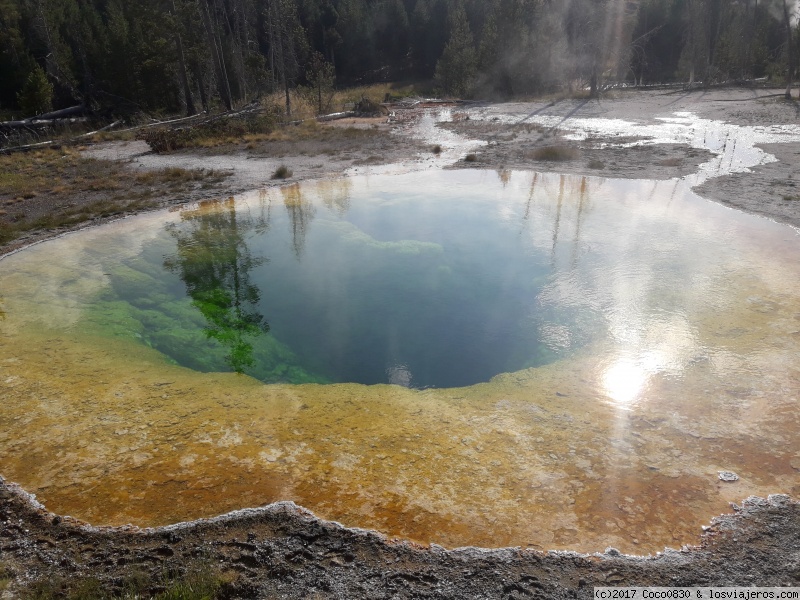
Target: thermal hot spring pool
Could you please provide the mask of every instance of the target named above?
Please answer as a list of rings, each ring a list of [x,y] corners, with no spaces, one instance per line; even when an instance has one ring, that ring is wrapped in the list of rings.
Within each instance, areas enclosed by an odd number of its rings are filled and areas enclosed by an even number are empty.
[[[521,172],[433,171],[400,175],[363,176],[291,186],[124,220],[37,245],[0,260],[0,438],[1,474],[33,493],[51,510],[97,524],[154,526],[290,499],[327,519],[425,543],[595,551],[611,546],[637,555],[693,542],[708,519],[751,494],[800,493],[800,237],[794,229],[703,201],[682,182],[625,181]],[[738,474],[736,482],[719,479],[727,471]]]

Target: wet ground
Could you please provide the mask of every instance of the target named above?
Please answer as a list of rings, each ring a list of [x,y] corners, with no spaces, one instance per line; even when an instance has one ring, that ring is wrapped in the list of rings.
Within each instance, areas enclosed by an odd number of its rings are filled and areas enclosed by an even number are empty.
[[[787,102],[774,90],[727,89],[689,92],[680,91],[626,92],[598,101],[572,100],[504,104],[470,109],[453,120],[447,129],[483,140],[488,144],[477,153],[478,161],[458,166],[537,168],[542,165],[557,172],[617,177],[657,179],[687,178],[700,196],[795,226],[800,226],[799,194],[796,189],[800,151],[798,140],[800,113],[797,102]],[[578,150],[574,156],[556,161],[535,159],[535,149],[551,145],[565,145]]]
[[[566,597],[600,581],[616,584],[681,582],[685,585],[704,583],[778,585],[798,582],[797,506],[776,497],[771,503],[751,501],[741,516],[721,521],[704,539],[702,550],[668,552],[648,561],[611,555],[599,557],[501,551],[493,552],[424,550],[325,525],[307,516],[291,517],[295,509],[270,509],[255,521],[272,520],[275,511],[281,524],[265,529],[244,515],[224,519],[225,523],[185,525],[187,548],[207,541],[223,561],[254,585],[240,588],[241,597],[260,597],[270,592],[286,597],[304,597],[314,592],[323,597],[362,596],[395,597],[524,596],[539,590],[552,597]],[[501,542],[490,532],[503,529],[504,517],[515,524],[519,520],[496,510],[498,498],[484,492],[472,496],[466,528],[481,539],[468,543],[491,547],[511,544],[546,550],[556,548],[598,551],[607,543],[636,554],[641,532],[659,528],[668,536],[658,542],[677,547],[697,539],[701,524],[751,493],[787,492],[796,496],[796,451],[792,446],[797,426],[794,410],[797,369],[792,358],[779,359],[767,352],[749,365],[747,382],[715,389],[711,372],[731,363],[732,355],[701,358],[692,367],[699,375],[693,390],[675,389],[668,377],[654,385],[672,401],[670,414],[650,414],[651,406],[634,417],[621,412],[620,436],[606,431],[596,440],[545,439],[543,446],[559,448],[599,464],[584,453],[601,452],[605,466],[594,481],[603,489],[611,469],[620,485],[613,507],[586,507],[604,521],[609,537],[592,542],[572,523],[555,523],[547,510],[530,520],[531,532],[541,540],[526,545],[511,537]],[[726,199],[732,204],[751,193],[749,208],[791,222],[797,216],[790,210],[782,217],[766,195],[761,202],[757,190],[768,178],[769,169],[785,169],[791,174],[794,164],[782,162],[798,147],[794,128],[767,128],[777,123],[792,125],[790,108],[771,99],[755,100],[745,92],[736,92],[724,99],[653,95],[592,104],[574,104],[555,124],[553,111],[567,108],[557,104],[539,112],[540,118],[523,129],[538,105],[508,105],[468,109],[469,120],[460,111],[418,115],[412,119],[423,144],[441,144],[443,152],[412,156],[399,166],[356,166],[371,173],[402,172],[422,168],[490,166],[502,174],[506,166],[573,172],[614,173],[610,165],[617,162],[617,176],[663,177],[686,176],[705,187],[740,177],[745,181],[755,174],[756,184],[740,184]],[[579,376],[564,381],[543,371],[533,374],[497,381],[494,417],[505,415],[501,421],[480,418],[478,404],[472,418],[461,409],[471,403],[469,391],[438,405],[451,407],[450,426],[465,428],[463,436],[454,436],[464,458],[474,458],[478,469],[483,458],[498,449],[482,441],[480,432],[502,431],[528,439],[570,433],[558,423],[583,420],[613,423],[614,403],[598,404],[592,409],[605,414],[587,413],[585,404],[564,408],[564,398],[581,396]],[[61,551],[52,539],[97,535],[86,531],[50,529],[36,511],[25,508],[14,491],[4,505],[3,539],[16,540],[3,548],[21,582],[60,560],[69,569],[100,565],[110,575],[133,545],[145,565],[155,557],[181,556],[184,550],[155,548],[151,536],[167,535],[166,531],[147,534],[143,538],[113,531],[92,538],[97,551],[54,559]],[[95,356],[65,340],[44,335],[40,357],[25,358],[32,377],[6,383],[11,394],[16,386],[38,385],[39,400],[63,397],[66,388],[33,384],[41,372],[58,370],[59,357],[73,356],[79,368],[58,372],[79,381],[83,364],[104,390],[101,395],[110,408],[133,389],[147,390],[148,410],[163,411],[156,419],[168,437],[180,438],[179,423],[197,420],[199,429],[209,428],[200,411],[177,415],[168,403],[174,370],[162,381],[145,381],[134,371],[123,381],[113,381],[122,357],[111,345],[98,348]],[[743,288],[741,302],[730,300],[742,317],[733,320],[754,325],[741,328],[722,317],[710,331],[721,347],[754,343],[777,332],[782,345],[795,344],[796,312],[791,309],[776,321],[775,316],[797,293],[778,289],[797,279],[778,272],[761,274],[777,286],[774,299]],[[119,459],[99,451],[91,442],[93,431],[121,424],[58,410],[10,418],[36,422],[63,434],[65,443],[73,435],[85,441],[78,453],[85,458],[95,457],[89,471],[104,477]],[[420,455],[414,435],[436,438],[435,428],[428,432],[423,421],[430,404],[409,391],[399,403],[396,397],[380,406],[388,429],[400,422],[409,422],[407,445],[397,443],[381,454],[396,465],[412,457],[431,463],[429,455]],[[380,463],[375,467],[391,481],[404,483],[400,496],[415,500],[384,505],[394,513],[367,525],[381,529],[381,519],[394,519],[426,531],[437,525],[430,518],[442,508],[427,512],[422,505],[440,502]],[[668,123],[673,138],[665,140],[661,131],[655,142],[642,144],[648,128],[624,139],[615,132],[633,130],[626,121],[601,132],[585,123],[570,130],[564,115],[579,118],[582,110],[600,111],[600,116],[627,117],[638,123]],[[322,415],[335,417],[338,403],[297,397],[295,389],[275,401],[276,418],[311,424]],[[136,431],[125,425],[118,435],[130,441],[125,455],[134,471],[169,447],[136,442]],[[720,119],[730,106],[731,132],[748,120],[766,127],[749,137],[699,135],[711,117]],[[526,418],[540,434],[509,430],[511,422],[519,423],[532,388],[552,391],[552,407],[543,399],[541,412]],[[561,489],[561,483],[582,480],[565,472],[557,478],[538,482],[538,489],[553,492],[554,503],[591,497],[589,489]],[[532,149],[553,143],[578,145],[578,157],[552,164],[530,158]],[[352,454],[323,439],[331,447],[314,449],[331,460],[313,463],[320,469],[354,470],[355,463],[340,462]],[[665,517],[659,523],[637,511],[639,494],[668,488],[656,510]],[[545,453],[537,467],[517,465],[516,472],[534,477],[549,472],[546,463],[564,464],[557,453]],[[276,453],[265,449],[264,464],[282,469],[292,440],[277,440]],[[248,502],[245,487],[225,487],[231,504],[214,512],[260,503],[256,498]],[[26,465],[39,462],[32,440],[8,440]],[[132,497],[121,487],[119,497],[104,499],[110,505],[128,506],[148,502],[147,487],[142,485],[140,497]],[[235,447],[239,432],[219,430],[215,445],[222,449]],[[219,482],[208,481],[197,490],[197,498],[219,496]],[[86,503],[84,493],[73,487],[76,482],[62,481],[64,490],[73,489],[75,506]],[[208,400],[225,408],[242,400],[213,395]],[[711,398],[715,404],[710,410],[697,410],[695,397]],[[608,369],[610,387],[616,379],[632,381],[632,375]],[[206,389],[217,384],[215,375],[198,382],[195,375],[193,385]],[[735,469],[741,478],[730,483],[718,474]],[[768,148],[781,150],[773,155],[759,151],[760,144],[782,142]],[[510,509],[524,505],[521,498],[501,499]],[[603,169],[585,152],[598,152],[606,160]],[[494,462],[515,465],[513,457],[497,455]],[[331,505],[328,518],[350,519],[336,513],[341,507]],[[685,506],[696,506],[698,515],[686,520]],[[392,532],[402,536],[428,541],[411,531]],[[632,447],[639,458],[636,465],[628,465]],[[752,460],[752,468],[739,466],[745,454]],[[302,485],[290,492],[302,503]],[[673,464],[704,466],[692,467],[673,472]],[[35,523],[24,536],[20,522]],[[771,374],[766,388],[762,376],[765,366]],[[164,368],[146,353],[140,359]],[[437,121],[455,122],[443,132]],[[444,465],[433,474],[450,473],[452,468]],[[574,129],[591,132],[591,139],[574,133]],[[464,538],[443,539],[453,547]],[[476,153],[476,161],[463,161],[467,153]],[[239,545],[238,529],[250,546]],[[770,434],[771,443],[754,431]],[[661,164],[652,164],[656,156],[664,156]],[[619,389],[617,396],[626,397],[628,392]],[[245,530],[257,537],[250,542]],[[230,380],[218,384],[230,389]],[[48,480],[58,481],[55,470]],[[68,452],[60,460],[72,461]],[[98,376],[98,364],[106,375]],[[68,543],[64,551],[78,547]],[[519,154],[521,163],[510,161]],[[467,490],[456,495],[470,497]],[[713,508],[706,504],[713,495]],[[682,499],[674,504],[672,494]]]
[[[47,513],[15,486],[0,484],[0,543],[4,564],[18,586],[41,577],[66,576],[74,580],[89,576],[102,580],[106,591],[119,590],[129,572],[154,578],[166,571],[181,573],[198,564],[219,570],[224,581],[223,594],[230,598],[308,598],[439,599],[592,598],[594,586],[652,586],[675,587],[709,586],[797,586],[800,581],[798,529],[800,506],[783,496],[747,500],[728,515],[715,519],[693,546],[643,558],[622,555],[616,550],[586,555],[569,552],[542,552],[517,548],[490,550],[468,548],[451,551],[389,540],[373,532],[343,528],[337,524],[320,520],[290,502],[242,511],[216,518],[154,530],[96,529]],[[2,597],[15,598],[20,587],[8,587]]]

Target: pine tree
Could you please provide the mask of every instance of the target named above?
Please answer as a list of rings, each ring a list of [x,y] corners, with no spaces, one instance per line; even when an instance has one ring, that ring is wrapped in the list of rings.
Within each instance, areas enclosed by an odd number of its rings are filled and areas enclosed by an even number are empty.
[[[325,60],[325,57],[319,52],[314,52],[309,61],[309,66],[306,74],[306,78],[313,91],[317,106],[318,113],[322,114],[329,105],[333,94],[335,78],[335,71],[333,65]]]
[[[450,36],[443,53],[436,66],[435,78],[445,94],[462,97],[468,95],[471,91],[476,73],[477,57],[472,34],[463,5],[458,5],[451,17]]]
[[[33,62],[26,47],[21,27],[21,11],[16,0],[0,0],[0,79],[3,83],[0,87],[0,106],[6,107],[15,103],[17,94],[24,84],[28,69],[25,66]]]
[[[37,64],[29,74],[24,84],[22,89],[18,94],[17,99],[20,107],[26,115],[31,116],[38,115],[52,110],[53,90],[53,85],[49,82],[43,68],[42,70]]]

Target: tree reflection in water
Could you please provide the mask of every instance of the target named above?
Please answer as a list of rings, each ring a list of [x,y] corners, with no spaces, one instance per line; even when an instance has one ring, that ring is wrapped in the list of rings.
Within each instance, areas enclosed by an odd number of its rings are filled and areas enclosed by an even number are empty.
[[[303,196],[300,184],[296,184],[291,185],[280,188],[288,214],[290,220],[292,236],[292,241],[295,254],[298,259],[302,257],[305,246],[305,241],[308,228],[315,215],[315,208],[313,203]]]
[[[325,207],[342,219],[350,209],[351,202],[352,182],[351,177],[341,176],[336,178],[317,182],[315,189]]]
[[[164,266],[181,277],[194,306],[202,313],[208,325],[203,328],[207,337],[218,341],[226,350],[225,360],[235,372],[242,373],[245,368],[254,366],[253,339],[269,331],[269,325],[257,310],[260,294],[259,288],[250,282],[250,270],[264,262],[265,258],[253,258],[244,237],[251,229],[266,230],[270,221],[237,215],[234,198],[201,203],[198,209],[182,212],[182,223],[170,225],[169,231],[177,243],[177,255],[165,258]]]

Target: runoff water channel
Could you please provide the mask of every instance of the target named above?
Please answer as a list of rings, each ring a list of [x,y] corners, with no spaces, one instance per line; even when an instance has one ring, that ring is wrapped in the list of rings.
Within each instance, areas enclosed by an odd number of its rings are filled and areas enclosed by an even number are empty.
[[[50,510],[101,525],[161,525],[289,499],[328,519],[424,543],[597,551],[609,546],[637,555],[695,541],[701,526],[750,494],[800,493],[800,362],[800,237],[794,229],[701,200],[684,181],[633,181],[524,172],[433,169],[425,172],[351,177],[293,185],[131,218],[36,245],[0,260],[0,450],[2,475],[35,494]]]

